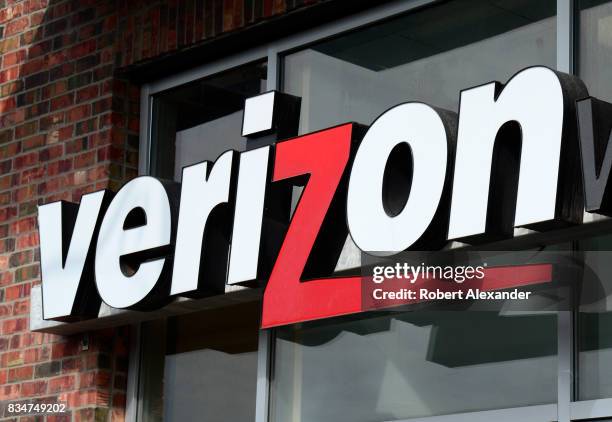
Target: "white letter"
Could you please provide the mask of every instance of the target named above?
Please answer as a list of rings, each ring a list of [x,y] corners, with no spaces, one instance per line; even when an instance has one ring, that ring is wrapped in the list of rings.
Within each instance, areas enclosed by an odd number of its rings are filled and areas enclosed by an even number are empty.
[[[103,220],[98,240],[95,264],[96,283],[102,300],[111,307],[120,308],[134,307],[150,295],[153,291],[162,275],[166,261],[159,249],[170,245],[172,230],[172,217],[170,199],[165,186],[153,177],[138,177],[122,187],[111,203]],[[131,275],[126,275],[120,261],[123,256],[139,253],[139,264]],[[144,213],[144,221],[138,221],[139,226],[126,228],[126,219],[132,211]],[[150,258],[143,263],[145,258]]]
[[[208,170],[211,163],[205,162],[184,168],[183,170],[180,207],[171,291],[172,295],[199,290],[199,281],[200,263],[203,253],[208,253],[207,260],[213,252],[222,252],[213,264],[220,269],[225,269],[227,265],[226,245],[217,244],[218,251],[203,251],[203,245],[204,235],[210,215],[214,208],[229,201],[233,167],[235,151],[227,151],[219,157],[208,174]]]
[[[514,226],[523,226],[535,223],[552,221],[556,218],[557,184],[559,174],[564,114],[564,91],[558,75],[546,67],[532,67],[516,74],[501,91],[497,92],[498,85],[494,82],[461,92],[456,159],[448,239],[458,239],[485,233],[487,228],[487,214],[490,210],[488,201],[491,180],[492,160],[496,136],[503,125],[509,122],[517,122],[521,129],[522,141]],[[521,137],[517,136],[512,142],[521,143]]]
[[[419,103],[405,103],[392,108],[377,119],[366,134],[357,152],[350,176],[347,203],[347,217],[349,229],[354,242],[362,251],[375,252],[397,252],[405,250],[420,238],[430,225],[439,206],[445,182],[448,155],[447,150],[447,135],[444,123],[436,110],[425,104]],[[410,193],[407,202],[399,214],[391,216],[385,211],[383,201],[383,180],[389,156],[394,148],[401,143],[407,144],[411,150],[413,171],[411,185],[404,187]],[[406,161],[406,166],[410,166],[410,162]]]
[[[228,277],[228,285],[257,279],[259,267],[260,245],[267,183],[268,179],[268,167],[270,146],[264,147],[242,153],[240,159],[231,247]]]
[[[107,191],[99,191],[82,196],[80,205],[61,202],[56,202],[40,206],[38,214],[40,241],[43,305],[43,319],[63,319],[80,316],[95,316],[99,308],[100,300],[95,290],[94,280],[91,269],[84,271],[85,266],[91,258],[93,251],[92,245],[96,234],[104,199],[110,196]]]

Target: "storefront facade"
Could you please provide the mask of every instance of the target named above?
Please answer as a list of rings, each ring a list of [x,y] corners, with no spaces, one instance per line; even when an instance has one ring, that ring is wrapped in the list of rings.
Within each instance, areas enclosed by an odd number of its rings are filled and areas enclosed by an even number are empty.
[[[227,273],[215,269],[231,248],[223,231],[207,233],[200,270],[215,273],[195,294],[174,295],[171,301],[133,310],[112,308],[104,303],[90,317],[45,319],[40,264],[39,206],[61,200],[82,204],[82,195],[108,188],[114,192],[139,175],[185,183],[185,170],[204,161],[215,162],[229,149],[245,152],[350,122],[369,127],[383,112],[409,100],[458,113],[461,92],[496,80],[504,84],[525,69],[542,66],[580,78],[591,96],[612,103],[612,85],[606,73],[612,36],[612,2],[556,0],[450,1],[414,0],[380,2],[237,2],[8,2],[0,10],[4,12],[0,110],[2,114],[0,178],[0,279],[3,293],[0,368],[2,416],[8,420],[35,420],[31,414],[15,412],[15,403],[66,403],[66,413],[46,416],[48,420],[211,421],[303,422],[342,421],[559,421],[612,420],[612,364],[607,273],[611,268],[604,255],[590,263],[602,284],[601,300],[587,300],[579,285],[574,287],[569,308],[510,315],[501,311],[457,312],[424,308],[399,312],[372,312],[262,327],[263,290],[287,227],[264,223],[257,276],[229,283]],[[515,227],[511,236],[478,245],[482,249],[523,250],[608,251],[612,232],[610,220],[596,212],[580,212],[581,224],[535,231]],[[245,100],[273,90],[282,101],[299,100],[299,113],[281,116],[271,127],[248,129]],[[334,277],[359,269],[361,253],[347,236],[330,236],[340,252],[332,264]],[[301,180],[266,206],[265,211],[295,213],[305,183]],[[214,227],[226,227],[230,213],[214,213]],[[129,296],[128,289],[116,293],[119,301]],[[72,308],[74,315],[92,310]]]

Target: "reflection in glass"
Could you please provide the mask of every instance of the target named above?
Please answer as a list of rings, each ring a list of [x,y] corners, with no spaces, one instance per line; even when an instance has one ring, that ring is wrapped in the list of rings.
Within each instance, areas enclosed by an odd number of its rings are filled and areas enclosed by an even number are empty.
[[[151,175],[180,181],[182,167],[207,160],[214,161],[222,153],[230,149],[245,150],[246,141],[241,135],[243,107],[245,99],[265,91],[266,64],[260,62],[236,68],[211,77],[202,79],[155,95],[153,99],[152,126]]]
[[[541,404],[556,402],[557,366],[556,314],[535,314],[528,315],[501,316],[495,312],[415,312],[377,316],[346,322],[324,322],[279,330],[275,348],[276,352],[271,411],[273,422],[369,422]]]
[[[141,367],[141,384],[143,404],[139,419],[143,422],[176,421],[221,422],[229,421],[242,422],[253,422],[255,414],[258,334],[259,328],[260,303],[254,302],[224,308],[193,313],[144,324],[143,331],[143,351]]]
[[[520,315],[501,315],[495,312],[440,312],[425,311],[402,314],[377,315],[345,322],[327,321],[279,330],[275,346],[274,373],[271,396],[271,414],[273,422],[370,422],[550,403],[557,402],[557,340],[556,313],[527,313]],[[422,101],[437,107],[457,111],[461,90],[495,80],[503,82],[525,67],[536,65],[556,67],[556,0],[453,0],[418,10],[311,46],[284,56],[283,87],[285,92],[302,97],[300,133],[307,133],[348,121],[370,124],[388,108],[406,101]]]
[[[608,0],[579,0],[580,9],[578,61],[578,74],[584,80],[591,95],[606,101],[612,101],[612,82],[609,75],[609,70],[612,63],[612,3]]]
[[[423,101],[435,106],[457,111],[460,90],[495,80],[503,82],[523,68],[534,65],[556,66],[556,2],[552,0],[454,0],[438,6],[430,7],[321,43],[288,55],[284,58],[284,91],[302,97],[301,134],[349,121],[369,124],[388,108],[405,101]]]
[[[585,258],[585,275],[580,287],[580,301],[578,335],[579,346],[578,373],[578,400],[586,400],[612,397],[612,268],[610,264],[612,257],[612,236],[607,235],[588,239],[579,242]]]

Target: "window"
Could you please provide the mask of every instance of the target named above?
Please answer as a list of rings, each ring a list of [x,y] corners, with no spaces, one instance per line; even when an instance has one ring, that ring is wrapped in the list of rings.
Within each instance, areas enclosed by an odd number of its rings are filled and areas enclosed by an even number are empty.
[[[578,383],[577,400],[590,400],[604,398],[612,398],[612,326],[612,287],[611,283],[612,269],[609,264],[609,255],[612,245],[612,238],[608,236],[599,236],[582,241],[580,245],[585,254],[591,277],[586,278],[580,289],[580,304],[578,320],[578,346],[579,350],[578,369]],[[609,75],[609,70],[612,63],[612,3],[608,0],[580,0],[578,4],[579,8],[578,74],[587,85],[590,94],[605,101],[612,101],[612,82]]]
[[[557,318],[555,313],[518,316],[502,316],[496,312],[419,312],[357,318],[348,322],[325,321],[277,330],[270,409],[272,422],[381,421],[552,403],[557,402]],[[456,0],[414,12],[292,52],[283,58],[283,90],[303,98],[299,133],[307,133],[348,121],[369,124],[387,108],[406,101],[423,101],[435,106],[457,111],[460,90],[494,80],[505,81],[516,72],[531,65],[556,66],[556,2]]]
[[[206,406],[222,389],[244,388],[239,395],[243,404],[219,401],[219,406],[248,408],[248,420],[254,420],[257,356],[270,365],[271,374],[258,373],[270,382],[256,387],[264,422],[378,421],[509,408],[498,412],[508,420],[548,421],[571,413],[571,420],[602,420],[612,415],[611,353],[607,258],[594,256],[589,264],[597,270],[605,298],[590,302],[581,294],[568,324],[569,312],[512,316],[494,312],[456,312],[380,313],[308,323],[274,330],[268,350],[257,350],[258,323],[241,333],[242,344],[238,354],[227,351],[229,341],[236,340],[231,327],[222,328],[229,333],[221,343],[206,343],[218,333],[211,313],[193,314],[145,325],[141,346],[157,359],[141,362],[141,420],[181,419],[180,408],[186,406],[205,420],[242,420],[247,414],[221,413],[221,407]],[[460,90],[494,80],[503,81],[527,66],[542,65],[567,71],[575,58],[576,70],[593,95],[612,102],[612,88],[607,73],[612,35],[612,1],[577,0],[576,22],[569,21],[571,1],[541,0],[455,0],[435,2],[410,10],[427,1],[390,2],[389,13],[379,11],[387,6],[377,5],[363,17],[350,17],[312,31],[276,41],[244,54],[247,59],[201,78],[153,90],[145,105],[150,108],[150,173],[180,181],[182,166],[216,158],[227,149],[245,150],[247,142],[240,135],[243,99],[274,88],[302,97],[300,134],[351,121],[368,124],[388,108],[405,101],[420,101],[457,112]],[[570,234],[577,250],[608,249],[608,236],[579,242]],[[197,368],[215,380],[221,368],[230,375],[219,379],[219,392],[185,369]],[[246,310],[252,303],[239,310],[244,319],[234,327],[244,329],[244,321],[259,321],[259,313]],[[179,393],[185,381],[192,387],[190,403],[184,404]],[[471,420],[497,420],[486,412],[465,416]],[[249,381],[239,387],[234,383],[240,376]],[[568,45],[576,30],[576,45]],[[261,400],[270,391],[270,401]]]
[[[177,316],[142,324],[139,393],[141,400],[137,413],[139,422],[173,421],[196,420],[204,422],[219,422],[223,421],[252,422],[255,416],[260,303],[252,298],[250,302]],[[207,160],[214,161],[225,151],[231,149],[242,151],[246,149],[246,139],[241,136],[244,100],[266,90],[266,61],[261,60],[249,63],[155,93],[151,97],[151,120],[150,175],[181,182],[183,167]]]
[[[578,73],[582,80],[586,83],[590,93],[598,98],[608,101],[612,101],[612,85],[609,75],[609,70],[612,65],[612,2],[599,0],[579,0],[579,25]]]
[[[587,400],[612,397],[612,286],[611,282],[612,268],[609,264],[612,237],[608,235],[586,239],[581,242],[581,247],[584,252],[586,267],[585,276],[579,290],[580,296],[578,335],[579,358],[578,399]]]
[[[244,150],[246,146],[246,139],[241,137],[242,113],[245,99],[265,91],[266,67],[265,61],[239,67],[207,78],[202,79],[156,94],[153,98],[151,142],[151,174],[159,177],[180,181],[182,167],[207,160],[213,161],[225,151],[230,149]]]
[[[249,422],[254,421],[255,409],[257,370],[257,355],[260,309],[258,301],[213,310],[203,311],[143,324],[143,334],[141,373],[141,384],[143,403],[140,420],[144,422],[193,420],[194,415],[198,415],[198,420],[204,422],[220,422],[224,421]]]
[[[416,311],[359,319],[349,322],[329,321],[279,329],[275,347],[275,364],[271,412],[273,422],[323,422],[380,421],[551,403],[556,401],[557,365],[556,315],[501,316],[496,312],[474,311]]]
[[[457,111],[460,90],[494,80],[504,81],[523,68],[534,65],[556,66],[556,0],[525,1],[455,0],[439,6],[431,7],[329,40],[290,54],[284,58],[283,85],[285,92],[302,97],[300,133],[307,133],[349,121],[354,121],[368,125],[388,108],[406,101],[423,101],[434,106]]]

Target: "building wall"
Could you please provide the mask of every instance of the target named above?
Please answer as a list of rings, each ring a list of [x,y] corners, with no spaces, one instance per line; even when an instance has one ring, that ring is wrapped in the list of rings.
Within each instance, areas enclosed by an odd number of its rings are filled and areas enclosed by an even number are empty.
[[[218,36],[306,6],[314,0],[169,0],[165,1],[73,0],[0,0],[0,419],[30,421],[33,417],[10,417],[6,404],[20,402],[68,402],[69,413],[46,420],[123,420],[125,411],[129,332],[127,328],[94,332],[67,337],[29,332],[29,296],[31,287],[40,283],[38,239],[36,223],[37,205],[61,199],[78,202],[83,193],[108,187],[114,190],[138,173],[139,87],[121,76],[122,69],[174,53]]]

